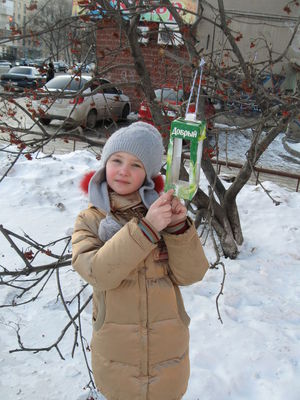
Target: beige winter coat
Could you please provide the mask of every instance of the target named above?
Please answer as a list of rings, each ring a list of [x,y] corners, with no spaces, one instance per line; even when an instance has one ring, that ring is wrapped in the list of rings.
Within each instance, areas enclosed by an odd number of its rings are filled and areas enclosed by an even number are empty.
[[[158,245],[151,243],[138,226],[138,220],[133,218],[104,244],[99,240],[98,231],[100,220],[106,216],[93,206],[78,214],[72,239],[73,247],[73,267],[83,278],[93,286],[93,335],[91,344],[92,356],[92,367],[97,388],[109,400],[180,400],[187,389],[189,374],[189,318],[185,311],[178,285],[189,285],[202,279],[208,268],[208,264],[195,228],[189,220],[189,229],[181,235],[162,233],[168,252],[168,261],[155,261]]]

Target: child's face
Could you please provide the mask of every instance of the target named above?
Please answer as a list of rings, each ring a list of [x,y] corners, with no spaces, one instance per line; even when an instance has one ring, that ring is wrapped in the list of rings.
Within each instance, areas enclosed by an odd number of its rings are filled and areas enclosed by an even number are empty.
[[[125,152],[118,152],[111,155],[107,162],[106,167],[106,177],[107,183],[112,190],[121,195],[125,195],[130,194],[138,190],[142,185],[146,177],[146,173],[143,165],[141,161],[133,155],[129,153]]]

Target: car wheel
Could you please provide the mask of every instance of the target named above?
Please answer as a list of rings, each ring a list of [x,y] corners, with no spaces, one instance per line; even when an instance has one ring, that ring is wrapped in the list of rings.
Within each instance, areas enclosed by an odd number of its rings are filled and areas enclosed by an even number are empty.
[[[46,125],[46,126],[50,124],[51,120],[52,119],[45,118],[41,118],[40,120],[41,124]]]
[[[121,120],[122,118],[122,120],[126,120],[129,114],[130,109],[129,104],[126,104],[123,109],[122,112]]]
[[[95,110],[90,110],[87,116],[86,121],[86,126],[87,128],[94,129],[96,125],[97,121],[97,114]]]

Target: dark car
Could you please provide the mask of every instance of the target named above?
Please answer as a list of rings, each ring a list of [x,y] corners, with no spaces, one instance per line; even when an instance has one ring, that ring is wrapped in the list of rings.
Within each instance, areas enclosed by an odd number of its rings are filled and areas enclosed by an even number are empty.
[[[47,60],[40,58],[42,59],[35,59],[34,61],[34,65],[31,65],[39,69],[40,68],[45,68],[47,64]]]
[[[17,91],[22,91],[26,88],[31,88],[35,89],[43,86],[45,82],[45,77],[41,75],[39,71],[35,67],[21,66],[17,66],[19,67],[14,67],[10,69],[8,73],[2,74],[0,82],[1,86],[6,90]]]
[[[55,61],[57,62],[53,62],[54,66],[55,72],[67,72],[68,68],[67,64],[63,61]]]
[[[67,72],[69,68],[67,64],[63,61],[58,61],[58,72]]]
[[[22,58],[20,59],[15,61],[15,66],[29,66],[29,60],[25,59],[26,58]]]
[[[4,64],[10,65],[10,69],[12,67],[12,63],[10,61],[6,60],[0,60],[0,63],[1,65]]]

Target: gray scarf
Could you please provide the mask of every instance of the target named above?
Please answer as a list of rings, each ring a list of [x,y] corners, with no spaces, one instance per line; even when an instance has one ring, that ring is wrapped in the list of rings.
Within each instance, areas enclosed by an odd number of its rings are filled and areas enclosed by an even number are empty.
[[[115,235],[129,219],[125,220],[121,218],[117,218],[112,211],[111,203],[106,180],[105,179],[105,168],[102,168],[96,172],[89,183],[89,202],[106,213],[106,217],[99,223],[98,234],[101,241],[105,242]],[[158,198],[158,194],[154,189],[154,181],[146,179],[145,183],[139,190],[139,202],[141,202],[145,209],[148,209],[154,201]],[[134,213],[130,215],[131,219],[136,214]],[[136,201],[132,205],[137,206]]]

